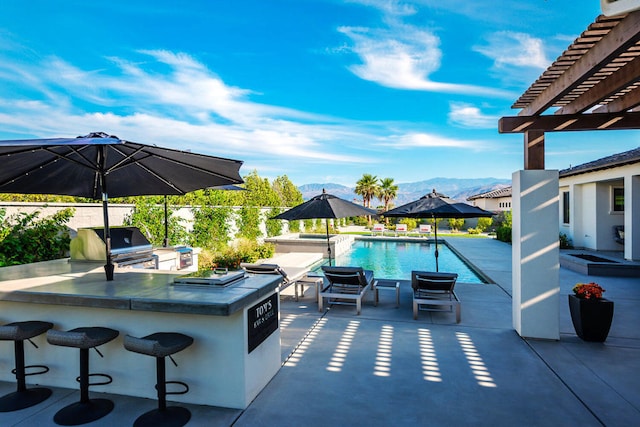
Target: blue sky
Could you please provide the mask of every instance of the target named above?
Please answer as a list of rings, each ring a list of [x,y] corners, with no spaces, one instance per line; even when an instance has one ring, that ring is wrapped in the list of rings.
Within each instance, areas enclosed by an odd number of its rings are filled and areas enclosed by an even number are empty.
[[[382,0],[250,0],[216,1],[112,0],[108,1],[4,0],[0,3],[0,139],[70,137],[101,131],[129,140],[243,160],[242,175],[257,169],[260,176],[270,178],[286,174],[296,185],[331,182],[352,186],[365,173],[394,178],[397,184],[436,178],[508,178],[523,165],[523,135],[499,135],[496,128],[499,117],[518,113],[509,107],[550,64],[600,14],[599,0],[497,0],[493,1],[443,0],[386,1]],[[561,169],[640,146],[634,132],[547,133],[547,169]]]

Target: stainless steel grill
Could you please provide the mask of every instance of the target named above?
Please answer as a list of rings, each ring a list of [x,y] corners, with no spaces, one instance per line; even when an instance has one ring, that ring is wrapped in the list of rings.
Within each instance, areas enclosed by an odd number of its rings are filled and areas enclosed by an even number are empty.
[[[113,262],[119,267],[153,269],[158,269],[158,258],[153,252],[153,248],[151,244],[137,227],[114,227],[110,229],[111,235],[111,253]],[[103,228],[84,228],[78,230],[78,236],[71,242],[71,259],[101,261],[105,259],[106,247]]]

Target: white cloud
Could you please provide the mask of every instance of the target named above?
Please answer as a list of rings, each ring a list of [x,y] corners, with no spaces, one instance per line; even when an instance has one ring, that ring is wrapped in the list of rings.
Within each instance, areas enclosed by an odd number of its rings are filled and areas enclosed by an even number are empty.
[[[48,58],[40,63],[19,67],[7,61],[1,62],[0,71],[18,68],[29,78],[23,88],[35,94],[29,101],[0,96],[0,118],[5,132],[18,135],[49,137],[54,136],[78,136],[94,131],[104,131],[129,140],[231,157],[260,156],[267,159],[302,159],[306,161],[360,164],[374,161],[368,155],[352,155],[348,150],[351,141],[372,139],[366,124],[351,124],[343,120],[250,101],[253,91],[228,85],[190,55],[165,51],[140,51],[152,61],[137,63],[109,57],[116,70],[84,70],[59,58]]]
[[[349,67],[350,71],[362,79],[374,82],[382,86],[396,89],[492,96],[511,98],[515,95],[502,90],[466,84],[435,82],[429,76],[440,68],[442,57],[439,38],[430,31],[401,23],[395,16],[387,16],[387,27],[377,28],[342,26],[337,29],[351,40],[351,51],[357,55],[361,63]]]
[[[399,0],[348,0],[348,2],[361,4],[367,6],[373,7],[383,12],[384,14],[392,16],[407,16],[415,14],[417,10],[415,5]]]
[[[490,35],[487,40],[487,45],[474,47],[474,50],[492,59],[496,68],[504,68],[508,66],[523,67],[530,67],[542,69],[546,69],[551,62],[546,56],[542,40],[523,33],[507,31],[500,31]]]
[[[387,142],[382,143],[379,145],[388,145],[397,148],[452,148],[475,149],[479,148],[479,141],[464,140],[444,137],[439,135],[424,133],[407,133],[390,137]]]
[[[460,103],[452,102],[450,105],[450,111],[448,115],[449,122],[461,125],[465,127],[488,129],[497,127],[497,123],[500,117],[483,114],[479,108],[471,104],[465,103]]]

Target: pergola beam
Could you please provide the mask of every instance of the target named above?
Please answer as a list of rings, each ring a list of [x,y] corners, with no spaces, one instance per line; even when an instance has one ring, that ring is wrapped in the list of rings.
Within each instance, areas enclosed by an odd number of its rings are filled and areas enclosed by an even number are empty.
[[[626,88],[640,79],[640,56],[638,56],[613,74],[611,77],[601,81],[570,103],[554,113],[559,115],[580,113],[585,111],[607,98],[610,94],[618,92]]]
[[[640,87],[635,87],[623,96],[617,98],[613,101],[608,103],[593,110],[592,114],[610,113],[624,111],[632,109],[640,104]]]
[[[509,116],[500,118],[498,124],[498,131],[505,134],[522,133],[535,130],[545,132],[611,130],[635,130],[640,129],[640,112],[622,112],[618,113],[581,114],[559,115],[527,116]]]
[[[521,110],[520,115],[525,116],[534,116],[540,114],[553,105],[554,101],[572,90],[599,70],[613,59],[640,40],[640,34],[638,30],[640,26],[640,12],[635,12],[630,14],[613,28],[610,32],[591,48],[571,67],[570,72],[565,72],[552,83],[526,107]]]

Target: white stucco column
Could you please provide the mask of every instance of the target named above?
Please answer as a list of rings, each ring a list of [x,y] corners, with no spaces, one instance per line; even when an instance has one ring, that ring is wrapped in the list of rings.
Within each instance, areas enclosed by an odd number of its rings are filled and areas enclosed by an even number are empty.
[[[625,235],[624,258],[630,260],[640,260],[640,227],[636,218],[640,217],[640,175],[630,175],[625,177],[624,186],[625,207],[624,218]],[[634,229],[634,222],[636,226]]]
[[[512,292],[513,326],[521,337],[559,340],[559,186],[558,171],[544,170],[522,170],[513,173],[512,180],[513,217],[512,230]]]

